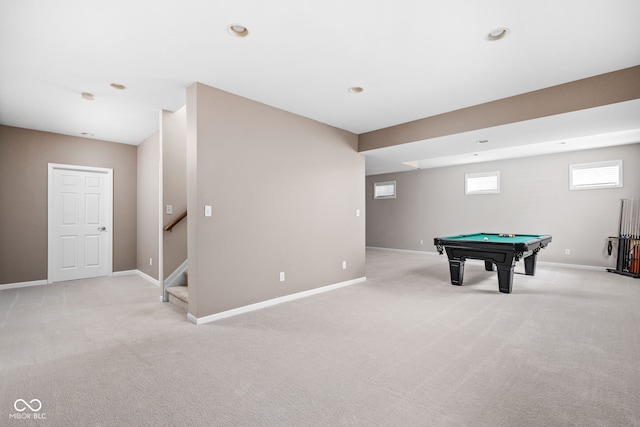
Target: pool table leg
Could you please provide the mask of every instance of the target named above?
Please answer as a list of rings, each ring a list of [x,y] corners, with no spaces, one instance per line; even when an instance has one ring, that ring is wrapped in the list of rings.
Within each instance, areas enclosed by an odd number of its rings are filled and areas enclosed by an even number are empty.
[[[485,270],[488,271],[493,271],[493,262],[485,260]]]
[[[514,270],[514,265],[499,265],[498,263],[497,267],[498,273],[497,271],[498,277],[499,291],[502,293],[511,293],[512,289],[513,278]]]
[[[531,275],[531,276],[535,275],[536,263],[538,251],[534,251],[530,256],[524,258],[525,272],[526,275]]]
[[[465,260],[460,260],[452,259],[454,260],[449,260],[451,282],[453,286],[454,285],[461,286],[463,282],[464,270]]]

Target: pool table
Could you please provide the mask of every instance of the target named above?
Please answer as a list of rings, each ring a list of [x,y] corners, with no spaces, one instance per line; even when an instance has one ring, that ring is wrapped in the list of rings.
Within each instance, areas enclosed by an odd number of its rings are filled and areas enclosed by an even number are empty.
[[[449,261],[451,284],[460,286],[463,282],[464,266],[466,258],[484,260],[486,271],[493,271],[494,263],[497,268],[499,291],[503,293],[511,293],[515,263],[524,257],[525,275],[535,275],[537,254],[540,250],[548,245],[553,238],[549,235],[539,235],[483,233],[474,233],[435,238],[434,243],[440,255],[446,250]]]

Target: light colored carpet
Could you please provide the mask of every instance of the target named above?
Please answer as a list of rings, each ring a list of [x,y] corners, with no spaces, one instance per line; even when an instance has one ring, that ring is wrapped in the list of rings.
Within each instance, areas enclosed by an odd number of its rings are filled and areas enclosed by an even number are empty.
[[[610,273],[539,265],[536,276],[515,275],[512,295],[498,293],[496,272],[485,272],[483,262],[467,261],[463,287],[449,285],[447,257],[380,251],[367,251],[367,282],[200,326],[189,323],[180,309],[159,301],[160,289],[135,276],[88,280],[0,291],[0,425],[101,426],[528,426],[640,426],[640,281]],[[15,420],[17,399],[39,399],[44,420]]]

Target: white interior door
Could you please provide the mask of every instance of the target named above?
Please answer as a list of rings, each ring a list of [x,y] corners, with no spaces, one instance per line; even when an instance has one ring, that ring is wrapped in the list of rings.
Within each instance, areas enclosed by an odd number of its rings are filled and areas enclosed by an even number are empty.
[[[49,164],[49,264],[48,283],[112,275],[112,170],[74,166]]]

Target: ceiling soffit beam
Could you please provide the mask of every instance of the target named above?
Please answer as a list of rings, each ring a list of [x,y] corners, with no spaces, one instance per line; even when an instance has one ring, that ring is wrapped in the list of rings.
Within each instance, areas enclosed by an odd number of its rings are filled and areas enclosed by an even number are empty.
[[[438,137],[560,114],[622,102],[640,98],[640,66],[628,68],[539,90],[461,109],[366,133],[359,135],[359,152]]]

